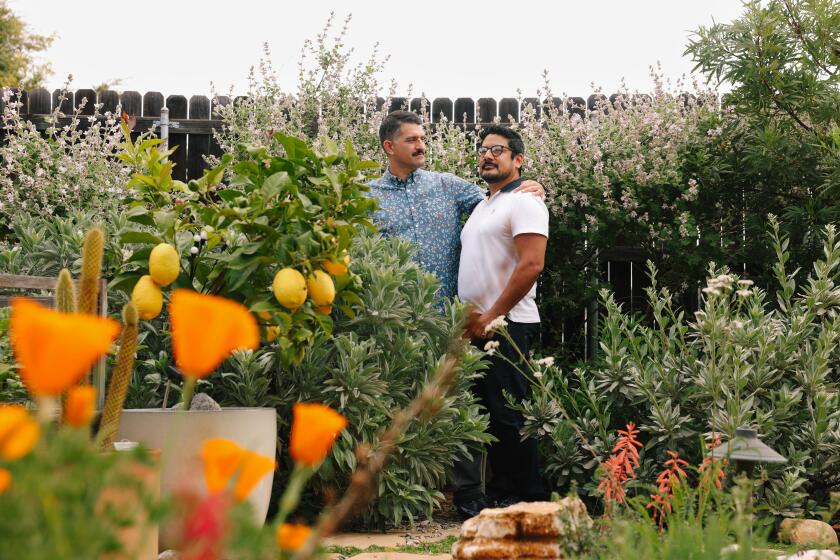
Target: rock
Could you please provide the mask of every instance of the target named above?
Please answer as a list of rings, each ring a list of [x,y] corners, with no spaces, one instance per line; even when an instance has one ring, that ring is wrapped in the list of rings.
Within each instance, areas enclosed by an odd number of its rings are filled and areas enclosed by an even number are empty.
[[[452,553],[453,559],[474,560],[542,559],[560,559],[560,546],[557,540],[549,539],[535,540],[507,539],[488,539],[476,538],[474,539],[461,539],[453,545]]]
[[[575,548],[581,538],[583,531],[592,527],[592,523],[580,498],[565,498],[559,502],[523,502],[504,508],[486,508],[478,515],[466,521],[462,526],[460,539],[453,547],[453,558],[465,560],[494,559],[506,558],[510,559],[561,558],[561,549]]]
[[[167,550],[159,554],[158,560],[180,560],[178,553],[174,550]]]
[[[784,519],[781,524],[779,530],[780,539],[784,542],[795,544],[820,546],[821,547],[834,547],[838,546],[838,538],[836,533],[830,525],[822,521],[810,519]]]
[[[217,411],[222,410],[222,407],[210,396],[204,393],[198,393],[193,396],[190,407],[190,410],[208,411]],[[183,409],[183,403],[179,401],[170,407],[171,410],[179,410]]]
[[[827,549],[823,550],[816,550],[800,551],[791,555],[783,556],[778,556],[776,560],[840,560],[840,557],[832,551]]]
[[[189,410],[210,411],[219,411],[223,409],[212,397],[204,393],[198,393],[193,396]]]

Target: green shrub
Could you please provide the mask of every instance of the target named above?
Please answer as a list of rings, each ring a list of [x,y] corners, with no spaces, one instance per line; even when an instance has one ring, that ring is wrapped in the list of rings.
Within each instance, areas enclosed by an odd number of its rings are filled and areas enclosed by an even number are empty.
[[[551,366],[535,384],[535,397],[522,406],[528,418],[524,434],[539,438],[545,451],[546,471],[557,485],[574,480],[585,485],[613,446],[615,429],[631,421],[638,424],[645,445],[638,480],[650,483],[667,450],[680,450],[690,463],[698,463],[697,441],[716,433],[730,439],[738,425],[755,426],[763,441],[787,457],[788,465],[766,467],[766,482],[759,491],[762,512],[789,517],[816,513],[827,506],[831,491],[840,488],[840,397],[838,383],[840,288],[835,284],[840,273],[840,241],[833,226],[825,228],[824,259],[817,262],[801,286],[794,279],[796,271],[786,270],[788,241],[779,237],[779,224],[771,217],[773,246],[779,262],[774,269],[780,289],[768,292],[731,273],[711,265],[702,307],[691,320],[675,307],[669,289],[657,287],[655,268],[651,272],[652,286],[646,289],[653,321],[627,315],[608,292],[601,292],[605,314],[600,331],[602,355],[571,375]]]
[[[357,461],[354,450],[361,441],[376,449],[376,439],[389,423],[391,410],[403,407],[415,396],[434,371],[464,309],[447,304],[442,312],[435,304],[436,279],[411,260],[412,249],[405,242],[368,235],[358,239],[352,246],[353,272],[358,275],[362,305],[357,316],[339,315],[331,337],[322,332],[299,366],[276,374],[276,394],[282,402],[278,406],[282,440],[288,441],[290,408],[295,401],[319,401],[334,407],[348,418],[349,424],[316,477],[316,491],[320,499],[329,492],[345,488],[350,474]],[[361,521],[369,527],[412,522],[419,516],[429,516],[442,498],[441,490],[457,457],[465,454],[468,447],[487,440],[487,421],[467,387],[483,367],[479,352],[472,350],[464,357],[453,392],[440,403],[438,415],[412,424],[381,476],[375,501],[363,514]]]

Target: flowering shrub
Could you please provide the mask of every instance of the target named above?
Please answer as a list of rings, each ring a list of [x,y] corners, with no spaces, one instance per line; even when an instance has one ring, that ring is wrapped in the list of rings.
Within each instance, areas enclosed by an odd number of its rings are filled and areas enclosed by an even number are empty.
[[[0,148],[0,221],[0,236],[8,233],[7,226],[13,218],[22,214],[50,218],[80,211],[103,212],[118,208],[128,169],[114,158],[123,138],[119,125],[119,116],[108,112],[101,114],[101,104],[94,105],[94,114],[90,116],[79,114],[87,102],[74,109],[71,122],[63,126],[58,125],[57,119],[65,116],[58,108],[51,113],[52,125],[43,137],[33,123],[20,118],[20,102],[11,98],[11,90],[2,90],[4,105],[2,116],[3,124],[7,131],[6,140]],[[100,115],[106,118],[101,123],[95,119]]]
[[[622,92],[613,104],[604,99],[582,117],[567,105],[546,108],[539,116],[528,106],[517,125],[526,145],[526,164],[522,173],[543,183],[547,192],[547,204],[552,214],[546,271],[540,283],[541,306],[544,311],[544,341],[549,347],[559,345],[564,321],[580,317],[597,292],[601,253],[622,245],[644,250],[667,272],[662,281],[678,290],[687,288],[702,272],[703,259],[696,251],[699,233],[696,208],[701,204],[701,178],[692,167],[706,148],[708,120],[717,112],[711,92],[697,91],[697,101],[687,105],[678,94],[683,84],[668,85],[653,71],[653,91],[645,96]],[[541,96],[552,96],[548,83]],[[573,340],[572,351],[580,351]]]
[[[601,293],[606,313],[601,326],[601,357],[572,375],[551,367],[534,387],[534,398],[523,406],[527,420],[525,433],[542,441],[548,474],[559,484],[573,479],[585,484],[589,475],[613,447],[613,431],[616,424],[638,419],[641,436],[648,441],[638,471],[641,482],[654,482],[654,463],[668,459],[667,451],[679,449],[691,464],[700,462],[693,445],[699,437],[718,434],[730,439],[739,425],[755,425],[765,443],[785,454],[789,462],[786,467],[767,467],[767,482],[760,490],[762,512],[787,516],[817,512],[828,504],[830,492],[840,484],[840,472],[835,458],[840,450],[840,416],[836,361],[838,353],[840,290],[834,282],[840,265],[840,244],[833,226],[825,228],[823,260],[817,262],[803,285],[785,268],[789,258],[786,241],[779,237],[779,223],[771,219],[771,237],[778,259],[774,269],[780,289],[769,293],[730,272],[711,267],[702,307],[690,321],[675,306],[669,289],[657,287],[655,270],[647,291],[653,324],[624,313],[609,293]],[[582,467],[580,471],[569,470],[571,465]]]
[[[235,104],[214,107],[224,122],[224,129],[215,136],[223,150],[229,153],[242,143],[254,146],[264,146],[273,154],[279,153],[283,146],[273,141],[272,133],[278,131],[291,136],[309,139],[318,148],[322,138],[328,138],[340,144],[350,141],[362,159],[381,161],[383,157],[378,141],[378,127],[385,112],[375,104],[380,90],[379,75],[387,59],[380,56],[375,47],[367,61],[351,67],[350,59],[353,50],[344,46],[350,20],[349,15],[334,39],[329,37],[335,22],[332,14],[324,28],[314,41],[308,39],[302,48],[299,66],[297,92],[283,92],[270,61],[268,46],[256,72],[252,67],[247,98]]]

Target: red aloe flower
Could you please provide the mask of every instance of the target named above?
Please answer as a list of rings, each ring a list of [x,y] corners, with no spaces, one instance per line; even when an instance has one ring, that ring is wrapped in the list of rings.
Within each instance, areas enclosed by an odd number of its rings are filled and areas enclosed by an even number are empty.
[[[689,465],[686,461],[680,458],[678,453],[670,450],[666,452],[671,458],[664,462],[666,469],[661,472],[656,480],[658,487],[658,493],[651,495],[651,501],[645,506],[653,511],[653,516],[658,522],[660,529],[663,527],[666,515],[671,513],[672,509],[671,502],[674,488],[688,477],[682,467]]]
[[[602,465],[602,479],[598,487],[603,493],[605,504],[605,512],[608,516],[611,511],[613,503],[624,503],[626,494],[625,485],[628,480],[635,477],[634,469],[639,466],[639,457],[638,448],[642,448],[642,443],[636,437],[639,433],[632,422],[627,424],[625,430],[618,430],[619,437],[614,447],[611,455]]]
[[[725,475],[722,465],[725,464],[725,458],[723,461],[713,458],[707,454],[698,470],[700,477],[700,486],[705,487],[709,487],[713,482],[717,489],[721,489]],[[719,446],[721,442],[720,434],[714,433],[712,441],[706,443],[707,450],[711,450]]]

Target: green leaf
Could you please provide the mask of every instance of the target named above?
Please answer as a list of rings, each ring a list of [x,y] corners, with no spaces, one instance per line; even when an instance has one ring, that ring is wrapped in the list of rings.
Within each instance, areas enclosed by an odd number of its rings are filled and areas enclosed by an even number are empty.
[[[149,232],[135,231],[128,231],[121,234],[120,238],[123,243],[130,243],[145,244],[152,243],[157,244],[165,242],[161,238]]]
[[[157,210],[153,215],[155,224],[158,230],[166,237],[170,237],[174,236],[174,231],[177,214],[173,211]]]
[[[286,171],[280,171],[272,175],[265,180],[261,188],[262,192],[266,198],[274,198],[283,192],[287,186],[291,185],[292,181],[289,175]]]

